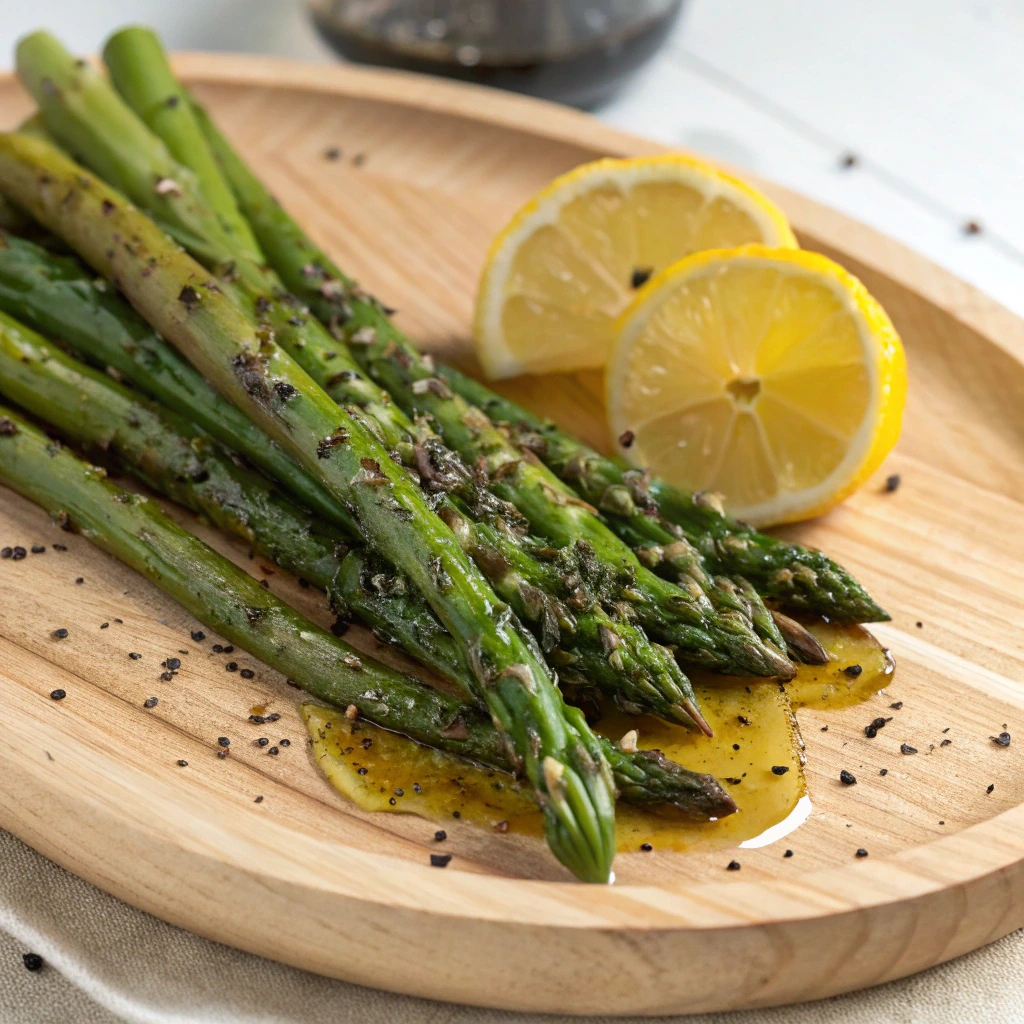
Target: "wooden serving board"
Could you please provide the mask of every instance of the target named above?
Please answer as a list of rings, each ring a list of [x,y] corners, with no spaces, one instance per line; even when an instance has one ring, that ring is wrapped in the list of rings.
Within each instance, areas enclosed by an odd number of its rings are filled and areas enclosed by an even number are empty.
[[[846,712],[799,714],[807,746],[811,819],[783,843],[741,852],[742,871],[725,871],[732,852],[620,854],[613,887],[575,885],[537,841],[451,826],[446,850],[456,855],[444,872],[427,866],[435,825],[410,816],[365,814],[342,800],[315,771],[296,710],[298,693],[258,664],[253,681],[224,670],[225,657],[189,639],[197,624],[151,586],[79,538],[59,532],[37,508],[0,488],[0,546],[64,543],[69,548],[0,563],[0,824],[72,871],[138,907],[211,938],[307,969],[390,990],[489,1006],[586,1014],[661,1014],[776,1004],[825,996],[907,975],[987,943],[1024,923],[1024,645],[1024,323],[924,259],[858,223],[777,187],[765,186],[789,214],[805,246],[824,251],[862,278],[891,314],[908,347],[911,387],[903,440],[878,479],[829,517],[789,531],[848,564],[895,617],[876,632],[894,651],[898,671],[887,693]],[[338,259],[399,311],[400,323],[430,350],[465,361],[474,285],[488,241],[522,200],[558,173],[597,156],[653,152],[659,148],[570,111],[521,98],[407,75],[193,54],[176,65],[280,197]],[[596,374],[512,382],[516,395],[604,445]],[[314,618],[328,621],[322,600],[197,525],[197,530]],[[8,79],[0,81],[1,123],[13,124],[30,109],[25,95]],[[292,740],[275,758],[251,742],[259,735]],[[271,727],[248,722],[254,704],[282,715]],[[862,727],[882,713],[894,720],[872,740]],[[183,660],[173,682],[159,681],[162,659]],[[896,471],[903,477],[897,493],[882,494],[881,478]],[[216,757],[218,736],[232,738],[231,757]],[[989,739],[1006,728],[1015,738],[1007,749]],[[842,767],[858,776],[856,787],[839,784]]]

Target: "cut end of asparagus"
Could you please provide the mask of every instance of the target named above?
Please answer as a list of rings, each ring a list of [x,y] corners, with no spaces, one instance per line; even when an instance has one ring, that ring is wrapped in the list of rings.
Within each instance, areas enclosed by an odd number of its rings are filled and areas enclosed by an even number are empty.
[[[806,664],[817,665],[825,664],[829,661],[828,653],[819,641],[800,623],[780,612],[773,610],[772,616],[784,638],[790,652],[797,660]]]

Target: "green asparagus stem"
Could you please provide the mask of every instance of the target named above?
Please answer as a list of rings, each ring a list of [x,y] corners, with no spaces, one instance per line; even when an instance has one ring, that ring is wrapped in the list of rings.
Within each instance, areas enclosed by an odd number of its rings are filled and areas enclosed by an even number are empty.
[[[223,395],[244,411],[347,507],[365,540],[414,582],[450,633],[467,652],[473,666],[475,691],[509,739],[516,762],[537,791],[550,847],[558,858],[584,880],[607,881],[614,849],[613,782],[600,746],[578,711],[565,706],[532,641],[527,639],[443,522],[432,513],[418,487],[358,419],[336,405],[264,331],[257,330],[205,271],[114,190],[41,140],[0,134],[0,190],[78,252],[95,270],[116,283],[129,300],[160,334],[172,342]]]
[[[0,480],[81,531],[86,537],[145,576],[212,629],[291,678],[312,695],[338,708],[353,707],[374,723],[466,759],[508,771],[511,765],[503,738],[490,721],[455,696],[435,690],[360,653],[294,612],[234,565],[168,519],[152,502],[114,487],[101,471],[78,460],[7,408],[0,408]],[[691,820],[724,817],[735,810],[735,804],[713,777],[688,771],[654,750],[630,754],[602,739],[623,799],[646,808],[672,807]],[[363,569],[360,555],[340,562],[339,572],[358,579]],[[431,614],[424,604],[410,605],[411,618],[399,617],[395,624],[404,629],[421,614]],[[460,650],[448,639],[439,641],[449,657],[459,658]],[[470,679],[469,666],[462,662],[463,679]]]
[[[200,189],[234,248],[256,263],[262,263],[262,253],[247,221],[240,214],[232,193],[224,180],[195,119],[187,96],[168,67],[162,45],[152,31],[143,27],[131,26],[114,33],[104,47],[103,56],[113,82],[128,104],[165,143],[176,160],[192,170]],[[182,153],[190,154],[191,160],[184,159]]]
[[[481,383],[446,366],[439,372],[451,389],[498,420],[508,423],[517,433],[519,443],[532,451],[562,479],[578,488],[585,498],[600,505],[614,520],[629,526],[635,523],[637,508],[650,523],[668,523],[677,541],[698,551],[711,572],[746,577],[762,596],[786,608],[819,613],[837,622],[881,622],[889,618],[849,573],[821,552],[769,536],[725,515],[713,497],[688,493],[603,455],[560,430],[554,423],[535,415]],[[616,520],[616,505],[623,509]],[[651,511],[659,518],[647,518]]]
[[[204,435],[182,419],[149,404],[107,376],[82,365],[12,319],[0,313],[0,392],[80,445],[114,456],[154,489],[192,509],[226,531],[245,540],[282,567],[327,593],[335,609],[348,608],[383,639],[395,641],[402,650],[460,688],[463,700],[472,699],[471,672],[465,657],[420,596],[389,568],[335,530],[318,523],[278,493],[257,474],[240,467]],[[605,740],[600,741],[624,799],[649,807],[664,802],[692,816],[720,815],[725,805],[713,784],[665,759],[622,752]],[[498,745],[491,722],[469,713],[475,728],[483,727]],[[502,750],[497,766],[508,764]]]
[[[758,639],[727,595],[717,610],[701,591],[699,596],[661,581],[642,568],[626,546],[616,540],[589,510],[573,503],[571,491],[538,466],[522,462],[513,447],[477,417],[469,430],[465,421],[473,412],[435,379],[429,359],[420,355],[390,323],[381,305],[364,297],[351,280],[336,270],[268,193],[198,106],[195,113],[267,257],[288,286],[300,293],[323,318],[349,339],[358,362],[408,410],[431,412],[447,442],[473,464],[482,456],[491,465],[490,489],[520,510],[535,530],[560,545],[582,542],[595,552],[595,560],[621,575],[629,592],[647,599],[632,610],[646,630],[679,647],[683,654],[719,670],[791,677],[793,669],[780,653]],[[691,577],[695,591],[706,581]],[[767,634],[781,640],[773,625]]]
[[[689,574],[695,570],[694,548],[711,574],[747,577],[759,593],[790,608],[816,612],[841,621],[881,621],[889,617],[845,570],[823,554],[767,535],[723,515],[715,505],[605,457],[478,382],[445,366],[439,373],[455,392],[496,419],[523,426],[542,441],[538,456],[567,483],[582,489],[584,499],[608,514],[613,523],[634,529],[622,537],[639,547],[679,545],[668,552],[653,552],[650,558],[666,562],[675,572]],[[288,287],[328,323],[346,319],[350,312],[350,296],[359,290],[274,199],[203,110],[193,101],[194,114],[254,231],[267,258]],[[648,519],[656,525],[667,524],[669,537],[662,534],[643,521]],[[649,519],[651,510],[660,513],[661,519]]]
[[[62,339],[98,367],[114,372],[256,464],[312,510],[355,536],[354,526],[345,510],[238,410],[218,394],[191,365],[167,345],[124,301],[89,274],[76,259],[55,257],[31,243],[0,233],[0,309],[43,332]],[[599,605],[565,586],[578,572],[577,567],[536,558],[523,548],[524,539],[502,528],[501,521],[477,523],[446,505],[445,516],[459,540],[517,616],[533,626],[546,652],[568,673],[585,678],[608,693],[628,712],[646,711],[674,721],[693,721],[707,733],[689,683],[669,652],[658,649],[632,624],[613,620]]]

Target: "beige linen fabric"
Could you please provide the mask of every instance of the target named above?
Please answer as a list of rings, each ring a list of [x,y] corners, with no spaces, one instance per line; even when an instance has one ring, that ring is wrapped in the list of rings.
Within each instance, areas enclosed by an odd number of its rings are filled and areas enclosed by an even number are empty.
[[[564,1024],[581,1018],[518,1014],[437,1003],[374,991],[308,974],[213,943],[155,919],[75,878],[0,829],[0,1024],[369,1024]],[[1024,1022],[1024,932],[1019,932],[987,948],[916,977],[852,995],[794,1007],[680,1018],[693,1024],[1005,1024]],[[30,973],[22,966],[21,953],[40,952],[47,964],[42,972]]]

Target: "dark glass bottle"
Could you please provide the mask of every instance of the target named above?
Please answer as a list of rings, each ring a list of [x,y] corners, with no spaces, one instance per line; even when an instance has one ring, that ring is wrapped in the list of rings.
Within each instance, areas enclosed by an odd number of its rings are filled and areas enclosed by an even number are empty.
[[[605,100],[661,46],[677,17],[683,0],[311,0],[310,9],[319,31],[345,58],[361,62],[441,75],[536,95],[582,107],[592,107]]]

